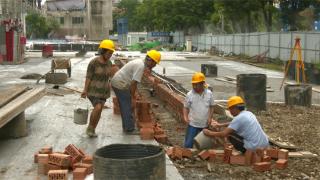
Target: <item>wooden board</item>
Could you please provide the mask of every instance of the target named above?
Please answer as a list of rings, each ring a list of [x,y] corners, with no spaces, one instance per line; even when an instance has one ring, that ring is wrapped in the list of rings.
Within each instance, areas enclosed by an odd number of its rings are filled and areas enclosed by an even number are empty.
[[[316,157],[319,155],[315,154],[314,154],[308,151],[300,151],[296,152],[289,152],[289,157],[294,158],[309,158]]]
[[[282,142],[280,142],[270,137],[269,138],[269,142],[280,147],[280,148],[289,149],[297,149],[298,147],[290,143]]]
[[[38,88],[33,88],[25,92],[8,103],[4,106],[5,107],[0,108],[0,128],[2,127],[27,108],[40,99],[45,95],[45,87],[36,87]]]
[[[12,100],[21,94],[25,92],[28,88],[27,86],[19,85],[14,85],[16,86],[2,87],[0,89],[0,108],[4,106]]]

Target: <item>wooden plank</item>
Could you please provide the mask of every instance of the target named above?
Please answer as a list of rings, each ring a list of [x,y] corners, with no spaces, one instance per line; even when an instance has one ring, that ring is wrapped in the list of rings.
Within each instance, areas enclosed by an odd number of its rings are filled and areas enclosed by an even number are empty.
[[[38,88],[34,88],[22,94],[10,102],[0,109],[0,128],[4,126],[6,124],[12,119],[34,103],[38,101],[40,99],[45,95],[45,87],[36,87]]]
[[[289,149],[296,149],[299,148],[294,145],[289,143],[288,143],[276,141],[276,140],[270,137],[269,138],[269,142],[271,142],[271,143],[276,145],[280,147],[280,148]]]
[[[29,87],[25,86],[17,85],[18,86],[13,86],[7,87],[3,89],[0,90],[1,91],[0,96],[0,108],[2,107],[21,94],[25,92],[28,88]]]
[[[314,154],[308,151],[300,151],[296,152],[289,152],[289,157],[294,158],[309,158],[316,157],[319,155],[315,154]]]
[[[229,81],[222,78],[215,78],[215,80],[226,82],[233,84],[237,84],[237,83],[233,81]]]

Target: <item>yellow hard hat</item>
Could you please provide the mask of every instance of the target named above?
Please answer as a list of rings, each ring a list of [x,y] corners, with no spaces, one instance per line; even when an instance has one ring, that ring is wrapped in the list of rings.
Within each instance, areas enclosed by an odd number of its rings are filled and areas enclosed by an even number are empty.
[[[106,39],[104,40],[100,43],[99,48],[107,49],[113,51],[114,52],[115,51],[115,47],[113,41],[111,40]]]
[[[197,83],[205,81],[205,77],[203,73],[199,72],[196,72],[192,77],[192,84],[195,83]]]
[[[160,52],[159,52],[155,50],[151,50],[147,52],[147,55],[158,64],[159,64],[161,59],[161,55]]]
[[[244,104],[244,103],[243,99],[239,96],[233,96],[229,98],[228,103],[228,108],[232,107],[232,106],[240,104]]]

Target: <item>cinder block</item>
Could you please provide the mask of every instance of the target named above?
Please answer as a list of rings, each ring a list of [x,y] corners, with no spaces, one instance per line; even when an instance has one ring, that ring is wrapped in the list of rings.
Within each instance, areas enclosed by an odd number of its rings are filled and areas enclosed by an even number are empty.
[[[271,162],[261,162],[259,163],[255,163],[253,167],[254,170],[260,172],[268,171],[271,170]]]
[[[280,150],[276,149],[270,148],[266,150],[266,155],[272,157],[270,158],[274,158],[277,159],[278,157],[278,151]]]
[[[245,156],[241,155],[238,155],[234,156],[230,156],[230,164],[245,165]]]
[[[276,166],[274,166],[278,169],[283,169],[287,168],[288,164],[288,160],[286,159],[280,159],[276,161]]]
[[[50,170],[48,173],[48,179],[51,180],[68,180],[68,170]]]
[[[285,149],[280,149],[278,152],[278,159],[288,159],[289,151]]]

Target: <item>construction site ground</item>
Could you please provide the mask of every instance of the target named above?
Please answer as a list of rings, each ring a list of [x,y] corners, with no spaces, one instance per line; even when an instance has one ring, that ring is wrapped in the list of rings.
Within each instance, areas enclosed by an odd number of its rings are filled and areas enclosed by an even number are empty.
[[[157,143],[153,141],[142,141],[139,136],[127,136],[122,133],[120,117],[112,114],[112,100],[108,99],[105,106],[111,107],[104,109],[101,120],[97,128],[98,138],[90,139],[85,134],[85,126],[75,125],[73,121],[73,111],[78,104],[82,106],[86,103],[81,102],[79,93],[63,88],[53,89],[54,84],[45,84],[43,79],[36,85],[36,80],[19,79],[23,75],[33,73],[44,74],[50,70],[51,59],[40,58],[40,53],[29,53],[28,62],[20,65],[0,66],[0,76],[1,86],[6,86],[18,84],[24,84],[31,86],[46,86],[48,94],[25,111],[28,124],[28,136],[17,139],[0,140],[0,179],[37,179],[37,165],[33,163],[33,154],[46,145],[52,145],[55,151],[61,151],[69,144],[74,144],[90,154],[94,153],[97,148],[114,143]],[[213,165],[213,171],[207,172],[207,161],[201,161],[196,158],[189,160],[185,159],[174,162],[180,173],[176,169],[168,159],[167,164],[167,179],[210,179],[214,178],[221,179],[320,179],[320,158],[315,158],[295,158],[289,159],[289,167],[284,170],[274,170],[263,173],[254,172],[250,167],[240,166],[218,163]],[[264,69],[224,59],[220,57],[209,57],[193,53],[163,53],[164,60],[154,69],[157,73],[162,74],[175,80],[187,89],[191,89],[191,77],[193,73],[200,70],[200,65],[213,63],[218,66],[218,77],[230,76],[235,78],[237,74],[246,73],[264,73],[268,76],[267,84],[275,91],[267,93],[267,100],[274,102],[284,102],[284,90],[279,90],[284,73]],[[267,111],[260,112],[256,115],[268,135],[295,144],[300,150],[309,151],[320,155],[320,145],[318,141],[320,137],[319,124],[320,112],[318,107],[305,108],[299,107],[287,107],[282,104],[268,104]],[[175,118],[157,96],[153,97],[148,96],[148,89],[141,86],[140,92],[144,94],[153,102],[158,104],[158,108],[152,108],[159,122],[165,130],[169,138],[170,145],[183,145],[185,130],[186,125]],[[84,58],[74,58],[74,53],[55,53],[54,56],[70,56],[72,65],[72,76],[64,86],[79,90],[83,89],[86,67],[95,52],[88,53]],[[216,80],[213,76],[206,81],[212,86],[215,100],[225,100],[230,96],[236,94],[236,84]],[[312,100],[313,104],[320,104],[320,94],[314,91]],[[145,56],[137,52],[126,52],[126,56]],[[40,179],[45,179],[45,176],[40,176]]]

